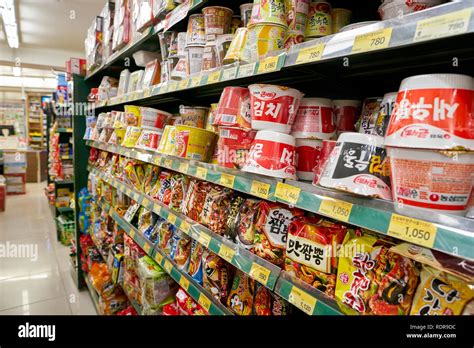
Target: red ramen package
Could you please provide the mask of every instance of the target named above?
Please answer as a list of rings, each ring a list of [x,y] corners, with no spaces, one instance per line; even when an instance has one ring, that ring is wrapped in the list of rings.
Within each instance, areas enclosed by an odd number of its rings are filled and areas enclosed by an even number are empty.
[[[202,263],[203,247],[200,243],[193,239],[191,243],[191,250],[190,255],[187,272],[196,282],[202,285],[203,283],[203,268]]]
[[[238,244],[248,250],[249,250],[253,247],[255,234],[255,227],[257,212],[258,205],[260,204],[260,201],[255,199],[246,199],[241,206],[236,220],[235,227],[236,238]]]
[[[191,239],[185,234],[180,230],[177,230],[173,237],[174,241],[172,244],[172,248],[170,256],[180,270],[183,270],[187,266],[191,250]]]
[[[257,218],[255,226],[254,247],[254,253],[272,263],[281,267],[284,263],[284,253],[287,242],[288,227],[293,220],[298,217],[303,215],[303,211],[296,208],[289,208],[281,204],[263,201],[259,205]]]
[[[342,244],[347,233],[347,227],[322,219],[318,219],[306,217],[302,217],[291,222],[288,229],[285,264],[284,269],[290,274],[306,282],[333,298],[336,284],[336,279],[337,259],[336,255],[338,246]]]
[[[251,315],[253,308],[253,301],[255,285],[256,282],[241,271],[237,269],[232,283],[232,287],[230,291],[229,296],[227,300],[227,306],[235,313],[239,315]]]
[[[226,229],[224,233],[225,237],[235,243],[236,241],[236,228],[235,228],[239,211],[241,207],[245,200],[241,195],[235,195],[232,200],[229,207],[228,212],[226,225]]]
[[[171,196],[171,178],[172,174],[171,173],[166,171],[161,171],[159,177],[159,188],[158,192],[157,199],[166,205],[169,205],[170,200]]]
[[[219,234],[223,234],[226,228],[227,216],[229,206],[234,192],[230,189],[215,185],[214,185],[207,194],[201,214],[200,218],[200,222],[208,227],[212,231]]]
[[[413,261],[389,250],[391,246],[388,241],[369,235],[365,235],[350,240],[342,246],[344,252],[339,259],[335,297],[351,308],[362,314],[385,315],[408,315],[418,281],[418,271],[415,267]]]
[[[292,306],[289,303],[279,296],[273,293],[267,288],[261,284],[255,281],[255,293],[253,303],[253,309],[255,315],[264,316],[282,316],[287,315],[290,311]]]
[[[228,263],[217,255],[207,250],[203,255],[203,287],[208,290],[216,300],[225,303],[230,289],[233,267]]]
[[[182,208],[182,212],[190,218],[195,221],[199,221],[200,216],[203,209],[205,200],[208,192],[212,184],[202,181],[196,179],[192,179],[189,184],[183,203]]]
[[[470,285],[462,280],[450,274],[435,269],[428,266],[423,266],[420,277],[420,283],[414,297],[410,315],[474,315],[474,288]]]
[[[188,315],[192,316],[197,315],[207,315],[207,312],[197,303],[193,300],[191,296],[186,293],[181,287],[176,294],[176,301],[178,309],[181,315]]]
[[[181,211],[181,207],[183,200],[184,195],[187,189],[189,182],[189,178],[183,174],[177,173],[171,176],[170,185],[171,190],[170,193],[170,200],[169,207],[176,211]]]

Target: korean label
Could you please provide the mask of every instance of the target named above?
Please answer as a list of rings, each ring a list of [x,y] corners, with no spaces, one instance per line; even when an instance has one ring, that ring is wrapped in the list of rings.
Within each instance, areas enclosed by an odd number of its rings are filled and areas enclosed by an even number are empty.
[[[235,176],[224,173],[222,173],[221,176],[220,180],[220,184],[227,187],[232,188],[234,187]]]
[[[270,270],[254,262],[253,261],[249,274],[249,276],[261,283],[261,284],[266,285],[268,282],[271,272]]]
[[[356,36],[351,53],[355,53],[375,50],[382,49],[389,47],[392,32],[393,28],[387,28],[364,34]]]
[[[200,85],[201,81],[201,75],[196,75],[198,76],[193,76],[189,81],[189,87],[196,87]]]
[[[301,49],[299,52],[295,63],[297,64],[301,64],[308,63],[320,60],[322,57],[324,51],[325,45],[323,44],[320,44]]]
[[[168,274],[170,274],[172,270],[173,266],[171,262],[167,260],[166,260],[163,267],[164,267],[164,268]]]
[[[288,301],[309,315],[313,314],[316,305],[317,299],[300,289],[293,286],[289,295]]]
[[[216,83],[220,81],[222,71],[217,71],[213,72],[208,75],[207,84],[209,84]]]
[[[203,180],[206,180],[207,174],[207,170],[206,168],[198,167],[196,169],[196,177]]]
[[[189,169],[189,164],[184,162],[182,162],[181,164],[180,162],[179,168],[179,172],[186,174],[187,174],[187,173]]]
[[[179,281],[179,285],[185,290],[188,291],[188,287],[189,289],[190,284],[189,280],[183,275],[182,274]]]
[[[286,252],[287,257],[296,262],[325,273],[330,272],[330,266],[331,268],[330,260],[331,252],[330,245],[324,245],[308,239],[293,235],[290,232],[287,237],[288,239],[288,246]]]
[[[179,227],[180,229],[181,230],[186,233],[189,233],[190,227],[189,223],[185,220],[182,220],[182,221]]]
[[[228,262],[231,263],[233,258],[235,254],[235,251],[229,247],[223,244],[222,244],[219,250],[218,255]]]
[[[275,71],[279,68],[278,67],[279,56],[275,56],[273,57],[269,57],[264,59],[259,62],[257,73],[261,74],[262,73],[267,73]]]
[[[236,77],[237,71],[237,67],[232,67],[234,68],[225,69],[223,72],[222,76],[222,80],[228,80],[233,79]]]
[[[289,209],[279,206],[275,206],[277,207],[270,208],[264,222],[263,231],[268,239],[271,246],[276,248],[285,249],[287,244],[287,240],[288,228],[291,222],[294,218],[293,213]]]
[[[244,65],[239,67],[238,77],[247,77],[253,75],[254,73],[256,63],[252,63],[254,64],[250,64]]]
[[[209,312],[210,306],[211,308],[211,303],[212,303],[210,299],[205,295],[201,293],[198,299],[198,303],[205,309]]]
[[[171,224],[176,225],[176,221],[177,217],[176,215],[170,213],[168,216],[168,219],[167,219]]]
[[[201,232],[199,235],[198,242],[206,247],[208,247],[210,243],[211,239],[211,237],[210,236],[206,234]]]
[[[437,229],[435,225],[431,223],[395,214],[392,215],[388,229],[388,235],[397,238],[416,244],[421,245],[428,248],[432,248],[436,239]]]
[[[173,161],[170,159],[166,159],[164,162],[163,166],[167,168],[171,168],[170,169],[172,168]]]
[[[189,81],[188,79],[182,79],[179,83],[178,85],[180,90],[185,89],[187,88]]]
[[[148,254],[149,253],[151,249],[151,245],[147,243],[145,243],[143,247],[143,250],[146,251],[144,252]]]
[[[270,184],[268,184],[253,180],[251,186],[250,193],[255,196],[265,199],[268,199],[270,190]]]
[[[321,203],[318,211],[323,214],[330,217],[340,221],[348,222],[352,210],[353,204],[335,199],[324,198]]]
[[[291,204],[296,204],[297,200],[298,201],[301,190],[301,189],[278,181],[275,192],[275,197],[280,199]]]
[[[155,257],[154,258],[156,262],[160,265],[161,265],[163,260],[163,256],[159,253],[156,253]]]
[[[472,9],[466,9],[454,12],[444,15],[432,17],[418,21],[413,41],[416,42],[449,36],[462,34],[467,32],[469,25]]]

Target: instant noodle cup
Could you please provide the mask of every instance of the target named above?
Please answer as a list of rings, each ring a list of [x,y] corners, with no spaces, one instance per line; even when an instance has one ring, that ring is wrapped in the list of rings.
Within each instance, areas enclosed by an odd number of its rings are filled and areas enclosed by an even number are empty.
[[[340,8],[335,8],[331,10],[332,28],[332,34],[335,34],[339,32],[342,28],[348,26],[351,20],[352,12],[352,11],[348,9]]]
[[[391,200],[390,179],[389,171],[385,161],[386,156],[386,152],[383,146],[384,139],[378,136],[355,133],[343,133],[339,137],[335,146],[320,178],[319,185],[364,196]]]
[[[136,144],[139,138],[141,133],[141,129],[139,127],[129,126],[128,126],[125,133],[123,141],[121,145],[125,147],[134,147]]]
[[[220,35],[229,33],[231,24],[233,11],[229,8],[218,6],[211,6],[203,9],[202,11],[204,15],[205,31],[206,35]]]
[[[206,71],[211,70],[217,67],[217,51],[216,42],[214,41],[207,41],[205,47],[204,47],[202,60],[201,71]]]
[[[474,178],[474,153],[470,152],[425,150],[404,148],[387,147],[388,156],[390,160],[393,200],[407,206],[413,206],[451,214],[464,215],[467,211]]]
[[[196,45],[200,46],[204,46],[206,42],[206,38],[204,18],[204,14],[194,14],[189,16],[187,31],[186,42],[186,46],[192,46]]]
[[[291,130],[301,100],[304,94],[297,90],[291,88],[280,86],[265,84],[254,84],[249,86],[251,107],[252,129],[259,130],[269,130],[288,134]]]
[[[256,134],[256,131],[232,127],[219,127],[219,137],[217,143],[217,162],[219,166],[240,169],[246,162],[248,155],[250,149]]]
[[[175,125],[179,125],[183,124],[183,122],[182,117],[178,114],[179,115],[174,115],[168,119],[168,125],[174,126]]]
[[[233,35],[234,35],[238,28],[240,28],[242,25],[241,16],[239,15],[233,15],[232,18],[231,23],[230,34]]]
[[[252,10],[250,21],[248,27],[250,28],[255,25],[265,23],[269,23],[287,26],[286,19],[285,0],[274,0],[270,1],[266,0],[254,0]]]
[[[199,73],[201,71],[202,63],[202,59],[204,50],[204,46],[191,46],[186,48],[187,58],[187,75],[191,75]]]
[[[139,106],[131,105],[126,105],[124,106],[125,118],[126,126],[139,126],[140,124],[140,108]]]
[[[141,123],[141,128],[149,128],[161,130],[167,125],[168,121],[172,114],[167,112],[152,108],[146,107],[140,107]]]
[[[165,31],[167,32],[159,32],[158,35],[160,45],[160,49],[162,61],[164,61],[168,59],[169,55],[169,48],[171,44],[171,42],[172,36],[174,32],[170,31]]]
[[[286,26],[279,25],[275,24],[259,24],[250,27],[249,29],[248,38],[251,51],[257,54],[257,58],[265,55],[272,52],[277,51],[284,49],[284,46],[287,29]]]
[[[332,34],[332,25],[331,10],[331,6],[328,2],[316,1],[311,1],[309,6],[308,19],[306,27],[306,37],[320,37],[330,35]]]
[[[216,137],[216,133],[199,128],[181,125],[176,126],[176,141],[175,146],[176,152],[176,156],[195,160],[207,162],[212,154],[214,147]]]
[[[299,180],[312,181],[314,177],[313,169],[318,165],[320,153],[322,148],[322,140],[304,139],[296,139],[296,174]]]
[[[390,117],[393,111],[395,104],[397,98],[398,92],[392,92],[390,93],[386,93],[383,98],[380,107],[379,112],[376,119],[374,127],[373,134],[384,137],[390,120]]]
[[[370,97],[365,99],[363,105],[361,115],[359,119],[358,125],[358,129],[359,133],[368,134],[374,134],[374,130],[378,115],[380,110],[382,99],[381,97]]]
[[[392,113],[386,135],[386,146],[401,146],[414,148],[458,150],[463,149],[474,150],[474,81],[472,77],[466,75],[450,74],[430,74],[409,77],[403,80],[400,87],[395,107]]]
[[[306,26],[308,17],[309,7],[309,0],[285,0],[286,6],[286,15],[287,23],[289,30],[300,34],[304,36],[306,30]]]
[[[247,27],[250,21],[252,12],[253,4],[254,3],[247,3],[240,5],[241,17],[242,25],[243,27]]]
[[[295,144],[295,140],[293,136],[286,134],[265,130],[257,132],[254,140],[247,160],[242,171],[266,175],[279,178],[288,179],[296,179],[296,170],[295,165],[296,161]]]
[[[339,134],[345,132],[356,132],[356,124],[359,119],[360,115],[361,102],[358,100],[333,100],[333,107],[337,128],[337,133]]]
[[[143,129],[139,138],[135,146],[136,148],[140,148],[142,149],[155,151],[160,143],[162,135],[162,131],[156,131],[147,129]]]
[[[294,45],[298,44],[305,41],[304,33],[301,33],[293,31],[289,31],[286,36],[284,46],[286,47],[284,48],[289,48]]]
[[[248,33],[248,29],[244,27],[237,30],[224,58],[223,63],[224,65],[233,63],[234,62],[243,60],[243,53]]]
[[[319,181],[322,173],[331,155],[332,151],[336,145],[336,141],[332,140],[323,140],[319,156],[317,165],[313,168],[314,177],[313,178],[313,185],[316,186],[319,184]]]
[[[216,41],[216,48],[217,58],[216,56],[217,61],[216,62],[217,66],[222,66],[223,64],[224,59],[232,41],[233,41],[234,35],[232,34],[226,34],[222,35],[218,35]]]
[[[201,128],[205,128],[206,116],[208,112],[208,107],[195,107],[180,105],[179,110],[180,116],[182,120],[182,125],[191,126]]]
[[[251,128],[250,103],[250,93],[247,88],[239,87],[225,87],[221,95],[215,116],[214,125],[223,126],[241,127],[249,129]]]
[[[336,124],[334,118],[332,101],[330,99],[322,98],[303,98],[300,103],[293,126],[291,134],[296,138],[328,139],[332,138],[335,134],[336,130]]]

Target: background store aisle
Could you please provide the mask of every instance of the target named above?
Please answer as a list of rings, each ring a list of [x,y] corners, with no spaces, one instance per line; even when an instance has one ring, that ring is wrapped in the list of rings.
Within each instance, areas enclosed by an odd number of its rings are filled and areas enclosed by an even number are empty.
[[[0,315],[15,314],[49,314],[96,314],[94,307],[87,292],[77,290],[70,273],[69,255],[69,248],[64,246],[57,242],[56,229],[49,206],[43,192],[44,183],[37,184],[27,184],[27,195],[9,196],[6,211],[0,214],[0,243],[7,247],[16,247],[20,245],[28,245],[32,246],[30,258],[4,257],[0,258]]]

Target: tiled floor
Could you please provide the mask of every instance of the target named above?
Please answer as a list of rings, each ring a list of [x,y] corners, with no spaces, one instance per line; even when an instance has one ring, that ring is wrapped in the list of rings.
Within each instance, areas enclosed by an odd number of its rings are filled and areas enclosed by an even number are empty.
[[[52,213],[43,192],[46,183],[27,184],[27,195],[7,196],[6,212],[0,212],[0,247],[26,245],[37,246],[37,259],[34,252],[28,257],[12,257],[11,253],[5,257],[0,253],[0,315],[29,315],[42,314],[47,315],[96,314],[95,310],[87,290],[79,291],[76,286],[70,272],[69,255],[69,248],[62,245],[56,240],[56,229]]]

